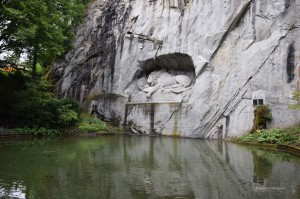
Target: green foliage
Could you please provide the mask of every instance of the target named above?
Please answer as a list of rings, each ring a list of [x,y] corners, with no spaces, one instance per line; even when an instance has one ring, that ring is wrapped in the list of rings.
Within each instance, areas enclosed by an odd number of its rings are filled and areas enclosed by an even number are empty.
[[[36,129],[37,128],[58,129],[73,126],[78,120],[81,109],[79,103],[74,100],[64,99],[58,99],[49,91],[52,87],[51,83],[44,79],[40,80],[35,80],[33,81],[18,73],[6,75],[0,75],[0,96],[5,96],[0,98],[0,104],[2,105],[0,109],[0,126],[11,127],[27,127]]]
[[[260,105],[256,107],[254,111],[254,124],[253,131],[259,130],[262,129],[266,129],[266,123],[272,120],[272,114],[270,109],[265,105]]]
[[[78,125],[78,129],[83,132],[88,133],[92,133],[102,131],[107,131],[108,129],[107,125],[102,121],[99,119],[95,117],[89,116],[83,116],[81,119],[81,120]]]
[[[250,134],[243,136],[239,137],[236,139],[237,141],[248,142],[269,143],[272,144],[289,144],[294,142],[298,142],[300,134],[300,128],[299,126],[295,126],[287,129],[282,129],[278,128],[266,130],[259,130],[254,134]]]
[[[288,141],[291,141],[292,139],[291,135],[289,134],[281,134],[280,131],[281,133],[280,129],[274,129],[271,131],[262,131],[260,135],[257,140],[260,142],[265,143],[279,144],[283,144]]]
[[[42,135],[43,136],[57,136],[61,134],[59,130],[57,129],[50,129],[42,127],[35,127],[31,128],[27,127],[22,127],[24,128],[16,128],[12,130],[16,133],[23,134],[24,134]]]
[[[293,97],[291,97],[295,100],[297,100],[297,103],[295,104],[289,105],[289,108],[295,110],[300,110],[300,92],[293,92]]]
[[[75,28],[82,20],[84,12],[85,6],[88,2],[84,0],[80,1],[68,0],[25,0],[21,1],[17,0],[3,0],[0,6],[0,42],[0,49],[13,52],[14,56],[20,57],[21,53],[27,53],[29,57],[29,63],[32,67],[33,76],[35,76],[37,63],[39,63],[43,66],[47,66],[54,60],[62,56],[67,51],[71,49],[71,44],[74,37],[73,33]]]
[[[21,91],[26,88],[25,84],[28,79],[27,77],[23,75],[18,71],[14,73],[7,73],[0,71],[0,122],[0,126],[5,126],[3,127],[11,126],[14,124],[14,120],[12,117],[12,108],[14,104],[18,103],[16,96]]]
[[[75,124],[78,120],[79,110],[80,110],[79,105],[75,102],[70,100],[58,99],[54,97],[51,93],[45,92],[41,92],[31,87],[29,89],[20,93],[18,97],[20,101],[13,108],[13,112],[18,126],[36,126],[50,128],[62,128],[70,126]]]
[[[58,111],[58,122],[60,126],[67,126],[74,125],[78,120],[78,112],[72,110],[72,105],[70,104],[65,104],[67,105],[63,105],[57,109]]]
[[[44,72],[44,68],[38,63],[37,62],[36,69],[36,73],[38,76],[42,76]]]

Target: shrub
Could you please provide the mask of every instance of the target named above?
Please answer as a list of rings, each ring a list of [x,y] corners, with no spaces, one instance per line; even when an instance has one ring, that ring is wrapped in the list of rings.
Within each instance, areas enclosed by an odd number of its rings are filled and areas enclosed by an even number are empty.
[[[265,105],[259,105],[261,106],[257,106],[254,111],[254,126],[252,132],[253,132],[257,131],[255,130],[266,129],[267,122],[271,121],[272,119],[272,114],[270,109]]]
[[[25,82],[28,81],[27,77],[23,76],[19,71],[12,73],[2,72],[4,71],[0,70],[0,105],[1,103],[0,110],[0,126],[11,127],[11,126],[15,126],[15,122],[14,118],[12,114],[12,109],[15,104],[19,102],[19,101],[16,97],[17,94],[21,92],[25,89]]]
[[[102,121],[99,119],[95,117],[83,116],[78,126],[78,129],[83,132],[90,133],[102,131],[107,131],[108,129],[107,125]]]
[[[66,99],[58,99],[54,97],[52,93],[45,91],[46,88],[44,87],[45,83],[43,80],[43,85],[34,85],[32,82],[27,84],[27,89],[18,93],[16,97],[18,101],[12,108],[12,115],[15,121],[16,126],[21,127],[43,127],[49,129],[57,129],[61,128],[68,127],[75,124],[78,120],[81,109],[79,103],[74,100]]]
[[[70,105],[66,105],[58,108],[58,122],[59,126],[64,127],[65,125],[65,127],[73,125],[78,121],[78,113],[71,109],[70,110]]]
[[[56,136],[61,134],[59,130],[57,129],[49,129],[42,127],[38,128],[40,127],[35,127],[31,128],[27,127],[22,127],[24,128],[16,128],[12,130],[15,132],[21,134],[31,134],[35,135],[52,136]]]
[[[279,128],[274,128],[276,129],[264,130],[258,130],[257,133],[253,134],[250,134],[237,138],[238,141],[251,142],[267,143],[276,144],[284,144],[295,139],[295,136],[291,133]]]
[[[46,129],[59,129],[72,126],[79,120],[79,115],[81,111],[81,107],[77,101],[68,99],[59,99],[55,97],[51,91],[53,88],[53,83],[45,79],[33,80],[29,78],[26,74],[19,71],[12,73],[6,73],[0,70],[0,105],[0,126],[12,128],[20,127],[22,131],[38,131],[42,134],[47,134]],[[31,130],[27,129],[31,127]]]
[[[292,139],[291,135],[287,133],[282,133],[281,131],[283,130],[279,129],[274,129],[270,130],[262,130],[264,131],[260,132],[260,136],[256,140],[262,143],[282,144],[288,141],[291,141]]]

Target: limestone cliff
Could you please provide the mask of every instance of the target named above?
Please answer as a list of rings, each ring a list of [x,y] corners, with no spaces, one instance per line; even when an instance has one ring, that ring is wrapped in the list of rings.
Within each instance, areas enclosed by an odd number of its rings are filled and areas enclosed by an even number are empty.
[[[291,99],[292,92],[299,91],[300,7],[300,0],[131,0],[96,0],[88,9],[84,22],[77,32],[74,50],[67,54],[64,62],[55,65],[54,70],[57,80],[57,94],[62,97],[75,98],[79,100],[89,109],[94,108],[106,117],[113,119],[116,124],[125,126],[136,132],[147,134],[157,134],[212,138],[224,138],[240,135],[249,131],[253,125],[253,110],[256,104],[267,104],[271,109],[274,118],[269,127],[286,126],[299,122],[299,112],[288,109],[288,105],[296,102]],[[152,83],[147,82],[147,78],[156,71],[161,71],[169,78],[167,83],[159,81],[155,89]],[[189,85],[181,84],[190,80]],[[171,79],[175,85],[170,84]]]

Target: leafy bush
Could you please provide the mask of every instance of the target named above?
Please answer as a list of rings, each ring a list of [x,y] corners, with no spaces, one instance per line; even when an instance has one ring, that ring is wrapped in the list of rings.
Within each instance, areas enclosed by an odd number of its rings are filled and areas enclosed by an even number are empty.
[[[52,83],[44,79],[36,80],[31,80],[25,75],[19,72],[9,74],[1,73],[0,71],[0,104],[2,105],[0,108],[0,126],[11,127],[9,128],[24,127],[28,127],[36,130],[36,128],[57,129],[73,126],[78,121],[81,110],[79,103],[74,100],[56,98],[50,91],[52,90]]]
[[[99,119],[95,117],[83,116],[85,117],[82,117],[80,122],[78,126],[78,129],[83,132],[90,133],[102,131],[107,131],[108,129],[107,125],[102,121]]]
[[[78,103],[74,101],[57,99],[53,97],[46,93],[41,95],[38,93],[33,93],[30,91],[25,91],[20,98],[23,101],[21,101],[13,107],[13,114],[16,121],[17,126],[21,126],[22,127],[27,126],[31,127],[36,126],[48,128],[63,128],[75,124],[78,120],[80,107]],[[27,92],[32,93],[29,97]]]
[[[279,129],[275,129],[271,131],[263,131],[260,133],[260,137],[257,138],[258,141],[262,143],[282,144],[288,141],[291,141],[292,139],[291,135],[287,133],[285,134],[281,133],[281,130]]]
[[[22,128],[17,128],[12,130],[16,133],[23,134],[43,135],[44,136],[56,136],[61,134],[59,130],[57,129],[49,129],[42,127],[38,128],[40,127],[34,127],[32,128],[26,127]]]
[[[19,101],[16,97],[16,95],[24,90],[26,86],[25,87],[25,82],[28,81],[28,78],[18,71],[17,71],[13,73],[8,73],[1,70],[0,71],[0,105],[1,103],[0,110],[0,126],[9,127],[14,126],[15,122],[14,118],[12,114],[12,109],[15,104],[19,102]]]
[[[71,105],[67,104],[69,105],[64,105],[58,108],[58,122],[60,126],[69,126],[75,124],[78,120],[78,113],[71,109]]]
[[[254,111],[254,124],[253,131],[261,129],[266,129],[266,123],[272,120],[272,114],[270,109],[265,105],[259,105],[261,106],[257,106]]]
[[[250,142],[268,143],[275,144],[287,144],[290,142],[298,139],[300,131],[294,130],[296,129],[300,130],[299,129],[295,127],[288,129],[282,129],[278,128],[267,130],[258,130],[257,133],[253,134],[249,134],[244,136],[239,137],[236,139],[237,141]]]

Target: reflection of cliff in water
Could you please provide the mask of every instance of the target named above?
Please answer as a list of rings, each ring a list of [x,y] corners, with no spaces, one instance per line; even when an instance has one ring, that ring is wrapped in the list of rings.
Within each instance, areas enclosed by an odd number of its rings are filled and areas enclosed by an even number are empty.
[[[18,184],[23,186],[22,193],[26,193],[26,198],[60,198],[63,192],[65,198],[177,198],[292,198],[299,198],[300,172],[300,164],[299,159],[293,159],[292,156],[273,152],[267,152],[259,150],[250,150],[231,143],[193,139],[177,139],[165,137],[117,136],[110,136],[88,139],[81,139],[71,138],[53,141],[33,141],[19,142],[15,145],[1,147],[0,160],[0,197],[9,196],[9,193],[17,193]],[[253,179],[264,180],[263,187],[283,187],[284,189],[276,190],[266,189],[260,190],[254,189],[258,184]]]
[[[300,186],[299,184],[296,188],[296,194],[297,198],[300,198]]]

